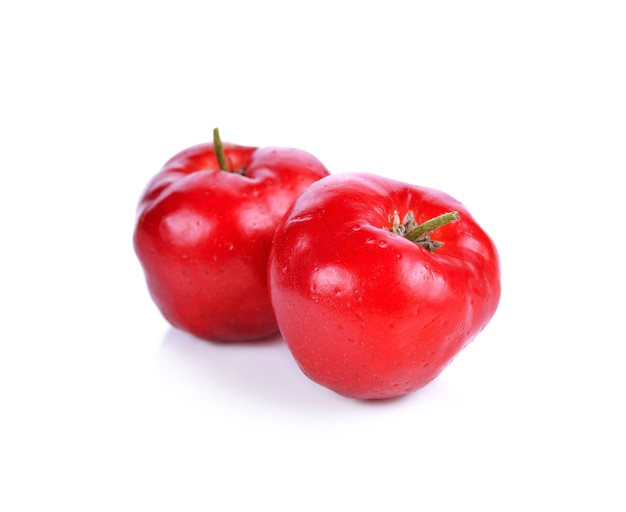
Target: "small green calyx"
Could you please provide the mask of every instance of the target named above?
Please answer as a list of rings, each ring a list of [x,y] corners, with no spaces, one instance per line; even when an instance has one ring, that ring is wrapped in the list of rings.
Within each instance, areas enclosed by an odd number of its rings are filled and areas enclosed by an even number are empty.
[[[417,223],[413,211],[408,211],[401,224],[397,210],[389,217],[392,224],[391,231],[423,247],[433,253],[443,245],[443,242],[430,239],[432,233],[437,229],[459,219],[459,214],[455,211],[448,212],[428,220],[420,224]]]

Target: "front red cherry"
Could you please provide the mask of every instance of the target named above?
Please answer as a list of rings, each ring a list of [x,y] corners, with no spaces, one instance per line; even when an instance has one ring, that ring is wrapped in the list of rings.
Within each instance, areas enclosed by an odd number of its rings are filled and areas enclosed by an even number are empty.
[[[298,198],[276,231],[268,268],[271,297],[279,327],[297,363],[311,379],[345,396],[363,399],[382,399],[403,395],[428,384],[485,327],[495,313],[500,297],[500,272],[497,251],[492,241],[461,203],[441,192],[366,174],[354,173],[326,177],[315,183]]]

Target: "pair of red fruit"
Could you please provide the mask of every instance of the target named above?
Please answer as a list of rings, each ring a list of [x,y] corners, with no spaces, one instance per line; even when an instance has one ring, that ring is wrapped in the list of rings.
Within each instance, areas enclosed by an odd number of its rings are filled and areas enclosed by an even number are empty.
[[[429,383],[485,327],[495,313],[500,297],[500,270],[495,245],[462,204],[445,193],[365,173],[331,174],[317,158],[298,149],[249,147],[221,142],[216,128],[213,142],[190,147],[170,159],[148,184],[139,203],[134,238],[135,251],[144,270],[149,292],[165,318],[174,326],[203,339],[226,341],[261,339],[280,331],[301,370],[312,380],[343,395],[361,399],[384,399],[404,395]]]

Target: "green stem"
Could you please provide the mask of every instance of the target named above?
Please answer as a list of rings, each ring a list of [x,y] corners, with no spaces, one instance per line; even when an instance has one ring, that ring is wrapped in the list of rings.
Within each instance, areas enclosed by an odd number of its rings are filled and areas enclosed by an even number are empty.
[[[458,212],[452,211],[443,214],[428,220],[418,225],[416,224],[413,212],[409,211],[405,218],[401,226],[396,212],[394,215],[394,224],[392,231],[402,236],[433,253],[443,245],[443,242],[431,240],[430,235],[437,229],[457,220],[459,216]]]
[[[213,136],[214,148],[216,156],[220,170],[230,172],[226,157],[220,137],[218,128],[214,128],[213,132]]]
[[[404,235],[408,239],[416,243],[424,240],[435,230],[458,219],[460,215],[455,211],[451,211],[438,216],[429,220],[428,220],[412,229]]]

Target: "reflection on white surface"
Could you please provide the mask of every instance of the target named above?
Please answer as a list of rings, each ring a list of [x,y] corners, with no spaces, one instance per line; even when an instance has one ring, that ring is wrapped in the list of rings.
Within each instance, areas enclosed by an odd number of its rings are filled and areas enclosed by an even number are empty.
[[[378,403],[352,400],[341,396],[313,382],[304,375],[295,362],[280,335],[261,341],[241,343],[218,343],[201,340],[171,327],[166,333],[159,351],[157,362],[159,374],[168,384],[177,388],[181,386],[201,400],[215,400],[226,403],[237,404],[253,409],[258,408],[264,414],[285,409],[312,417],[348,417],[360,409],[379,406],[393,408],[395,403],[410,400],[421,400],[418,396]],[[433,385],[431,389],[420,391],[416,395],[435,393],[439,386]]]

